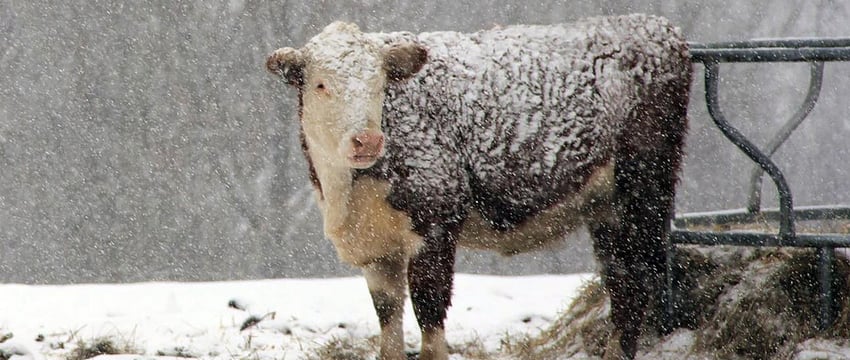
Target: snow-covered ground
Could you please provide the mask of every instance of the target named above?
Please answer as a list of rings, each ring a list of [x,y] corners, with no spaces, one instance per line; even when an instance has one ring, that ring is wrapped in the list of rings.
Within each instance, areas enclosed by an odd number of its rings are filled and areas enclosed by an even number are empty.
[[[379,333],[378,325],[364,279],[360,278],[296,279],[194,283],[151,283],[41,286],[10,284],[0,285],[0,337],[11,332],[14,336],[0,345],[6,353],[26,354],[12,359],[63,359],[80,340],[89,342],[107,336],[122,345],[128,345],[144,356],[102,356],[98,359],[127,359],[152,358],[158,355],[224,359],[240,358],[261,359],[302,359],[312,350],[335,338],[364,338]],[[457,274],[455,294],[446,325],[449,343],[458,345],[478,340],[489,350],[496,350],[506,335],[519,335],[536,332],[544,328],[567,306],[584,282],[594,277],[590,274],[503,277]],[[405,317],[406,339],[411,347],[418,346],[418,330],[408,301]],[[256,325],[240,331],[240,327],[252,316],[264,319]],[[244,307],[244,311],[228,307],[229,302]]]

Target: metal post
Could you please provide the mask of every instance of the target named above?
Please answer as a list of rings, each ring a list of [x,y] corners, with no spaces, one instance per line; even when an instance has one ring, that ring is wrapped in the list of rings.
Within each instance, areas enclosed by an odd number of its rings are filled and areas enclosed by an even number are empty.
[[[835,320],[834,307],[834,299],[832,287],[833,271],[833,266],[835,259],[835,252],[834,248],[821,247],[817,249],[818,261],[818,281],[820,286],[819,299],[820,311],[819,313],[818,326],[821,331],[825,330],[832,326]]]
[[[666,251],[666,262],[665,283],[661,298],[662,304],[662,317],[661,321],[662,333],[667,334],[673,331],[673,330],[677,324],[674,323],[675,313],[675,309],[673,305],[673,281],[673,264],[675,252],[675,245],[673,241],[672,234],[668,234],[665,245]]]

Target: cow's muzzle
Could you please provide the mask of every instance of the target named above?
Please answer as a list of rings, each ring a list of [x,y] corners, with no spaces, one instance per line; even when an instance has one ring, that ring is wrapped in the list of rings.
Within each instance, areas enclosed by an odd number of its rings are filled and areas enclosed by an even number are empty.
[[[351,151],[348,157],[351,166],[355,168],[367,168],[373,165],[384,153],[384,135],[378,131],[364,131],[351,137]]]

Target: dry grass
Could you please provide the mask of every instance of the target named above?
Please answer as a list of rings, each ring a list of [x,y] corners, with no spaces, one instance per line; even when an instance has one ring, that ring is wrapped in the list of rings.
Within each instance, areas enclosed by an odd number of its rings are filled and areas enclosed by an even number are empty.
[[[698,248],[680,247],[674,259],[674,305],[677,311],[674,321],[677,327],[691,330],[694,339],[691,349],[682,349],[696,357],[732,359],[785,359],[791,357],[797,345],[811,338],[846,339],[850,334],[850,261],[839,256],[834,264],[833,287],[837,301],[834,307],[838,319],[831,328],[823,332],[817,329],[819,306],[816,256],[814,250],[786,249],[761,249],[726,247]],[[546,330],[536,337],[517,340],[506,344],[505,349],[511,359],[545,360],[598,357],[602,355],[612,327],[607,318],[610,306],[608,296],[598,282],[587,285],[568,310]],[[656,348],[665,338],[660,332],[660,308],[656,305],[647,317],[639,347],[645,350]]]
[[[341,338],[334,338],[330,341],[314,351],[314,353],[307,356],[306,360],[365,360],[374,358],[378,352],[379,348],[379,339],[376,335],[367,339],[354,339],[349,337]]]
[[[67,355],[66,360],[83,360],[92,358],[101,355],[132,354],[138,353],[138,350],[129,342],[123,341],[119,341],[110,337],[100,337],[86,341],[82,340],[78,341],[77,346]]]
[[[738,289],[738,296],[722,298],[726,303],[713,316],[709,325],[703,330],[697,344],[703,349],[728,358],[741,357],[751,359],[789,358],[797,344],[814,337],[829,338],[843,338],[850,332],[850,323],[840,320],[835,322],[833,327],[822,333],[816,328],[821,305],[818,301],[819,284],[817,278],[817,259],[813,250],[790,250],[784,249],[770,251],[748,268],[753,275],[751,280]],[[848,295],[848,280],[850,276],[850,265],[846,259],[838,258],[833,265],[835,272],[832,285],[837,300],[832,310],[845,317],[850,309],[850,299]]]
[[[0,349],[0,360],[8,360],[12,358],[15,354],[8,352],[4,351],[4,349]],[[10,332],[5,334],[1,333],[0,334],[0,343],[2,343],[12,338],[13,338],[13,334]]]
[[[335,338],[314,351],[313,353],[307,356],[307,360],[370,360],[376,358],[380,348],[380,341],[378,336],[373,336],[367,339],[359,339],[347,337],[343,338]],[[488,352],[480,339],[474,339],[459,345],[450,346],[449,351],[450,354],[458,354],[467,360],[491,360],[493,355]],[[411,359],[416,359],[417,355],[409,352],[408,357]]]
[[[598,282],[587,283],[565,313],[560,316],[552,325],[537,336],[511,340],[507,339],[503,344],[503,349],[506,354],[515,359],[553,360],[557,358],[582,353],[589,355],[601,355],[604,350],[605,342],[613,328],[603,313],[607,313],[607,309],[609,305],[607,294]],[[582,339],[583,347],[578,349],[575,345],[575,339]]]
[[[476,338],[467,341],[461,345],[449,346],[449,354],[459,354],[466,360],[492,360],[494,355],[488,352],[480,338]]]

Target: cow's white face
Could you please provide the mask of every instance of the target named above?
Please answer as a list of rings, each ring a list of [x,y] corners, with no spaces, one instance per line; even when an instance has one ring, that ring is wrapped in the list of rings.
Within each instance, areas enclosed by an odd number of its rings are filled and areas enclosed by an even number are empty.
[[[384,135],[381,128],[382,110],[387,82],[405,80],[420,70],[427,60],[427,53],[422,46],[409,43],[386,46],[377,39],[361,32],[356,25],[337,22],[326,27],[323,32],[313,38],[302,49],[284,48],[278,49],[267,60],[268,69],[299,89],[301,96],[301,124],[313,161],[319,161],[334,167],[369,168],[384,154]]]

